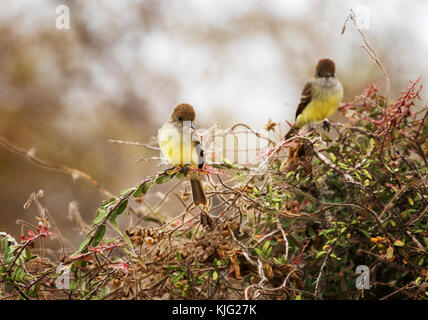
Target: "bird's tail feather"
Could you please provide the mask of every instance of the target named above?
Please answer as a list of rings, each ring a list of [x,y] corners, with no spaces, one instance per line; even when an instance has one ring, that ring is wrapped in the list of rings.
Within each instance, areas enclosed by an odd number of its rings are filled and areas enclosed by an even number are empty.
[[[192,191],[193,201],[196,206],[201,205],[199,204],[206,205],[206,199],[205,194],[203,190],[201,182],[199,179],[200,178],[190,178],[190,182]]]

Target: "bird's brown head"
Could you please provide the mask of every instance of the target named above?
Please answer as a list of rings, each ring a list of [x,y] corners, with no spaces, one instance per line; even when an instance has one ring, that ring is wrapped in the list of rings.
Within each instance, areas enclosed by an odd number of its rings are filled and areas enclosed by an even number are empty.
[[[326,58],[324,59],[320,59],[317,64],[316,69],[315,77],[334,77],[335,75],[335,64],[333,60]]]
[[[185,103],[182,103],[175,106],[172,113],[171,114],[170,118],[172,121],[179,122],[189,121],[192,122],[195,120],[195,112],[193,107],[189,104]]]

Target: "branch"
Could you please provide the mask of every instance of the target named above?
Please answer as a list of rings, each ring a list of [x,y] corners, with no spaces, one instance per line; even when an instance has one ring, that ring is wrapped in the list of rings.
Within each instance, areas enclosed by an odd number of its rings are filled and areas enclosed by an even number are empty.
[[[58,164],[50,163],[38,158],[34,154],[34,149],[26,150],[18,147],[9,142],[5,138],[0,136],[0,144],[6,149],[14,153],[22,156],[26,158],[37,165],[46,169],[58,171],[67,174],[71,176],[73,180],[78,180],[76,179],[81,178],[93,186],[106,196],[110,197],[114,197],[116,196],[109,191],[90,175],[82,171],[62,165]]]

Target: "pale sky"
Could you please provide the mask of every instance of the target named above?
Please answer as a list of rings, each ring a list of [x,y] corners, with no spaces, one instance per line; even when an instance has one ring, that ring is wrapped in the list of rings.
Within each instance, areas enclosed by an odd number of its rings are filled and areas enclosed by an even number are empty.
[[[262,34],[249,37],[243,36],[232,44],[221,48],[220,52],[186,38],[160,28],[143,35],[142,41],[135,43],[132,33],[124,35],[111,51],[112,56],[132,72],[132,86],[146,98],[153,107],[153,111],[161,124],[172,108],[168,88],[158,88],[141,78],[138,67],[139,61],[144,61],[152,70],[165,76],[177,79],[179,90],[177,102],[191,102],[197,110],[198,121],[206,125],[213,124],[219,116],[247,123],[256,128],[261,128],[269,118],[292,121],[301,90],[304,84],[303,76],[310,77],[308,72],[317,61],[307,61],[307,69],[298,75],[278,69],[278,63],[283,57],[275,42]],[[355,29],[349,23],[346,35],[340,35],[340,29],[350,9],[364,6],[370,13],[370,29],[365,31],[370,41],[373,35],[388,35],[389,30],[398,33],[401,27],[406,30],[401,39],[409,54],[417,62],[418,70],[404,68],[404,76],[410,80],[416,79],[418,75],[426,75],[428,68],[425,54],[428,48],[428,38],[425,33],[428,28],[428,2],[412,0],[405,3],[401,1],[324,1],[331,10],[323,21],[305,21],[314,8],[315,0],[298,1],[214,0],[182,0],[178,1],[165,1],[162,13],[172,27],[189,18],[202,28],[209,24],[222,25],[227,29],[229,19],[239,16],[256,6],[270,11],[276,15],[300,21],[329,41],[328,50],[319,53],[319,59],[328,56],[336,59],[339,77],[349,53],[359,49],[364,56],[364,51],[359,47],[361,40]],[[3,0],[0,6],[0,19],[19,21],[18,27],[24,36],[41,26],[54,28],[56,1]],[[88,27],[102,32],[107,26],[119,27],[138,18],[131,6],[140,1],[124,1],[106,0],[88,2],[83,13],[87,15]],[[116,74],[111,74],[107,66],[94,64],[90,68],[99,78],[99,87],[115,98],[120,96],[123,84]],[[70,98],[70,105],[78,106],[87,110],[96,97],[82,89]],[[287,45],[298,50],[302,44],[302,39],[297,38]],[[73,28],[73,13],[71,9],[71,28]],[[77,100],[84,100],[88,104],[78,104]],[[392,57],[395,53],[394,46],[390,51]],[[371,42],[375,49],[377,42]],[[381,76],[373,81],[382,80]],[[408,39],[410,33],[413,40]],[[374,63],[367,59],[366,63]]]

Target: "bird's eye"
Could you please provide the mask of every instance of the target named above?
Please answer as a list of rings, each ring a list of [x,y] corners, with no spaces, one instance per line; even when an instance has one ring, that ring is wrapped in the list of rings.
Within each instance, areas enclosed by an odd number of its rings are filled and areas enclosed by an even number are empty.
[[[322,75],[322,73],[320,72],[318,72],[318,76],[321,77]]]
[[[180,116],[179,118],[178,116],[178,120],[181,121],[184,119]]]

